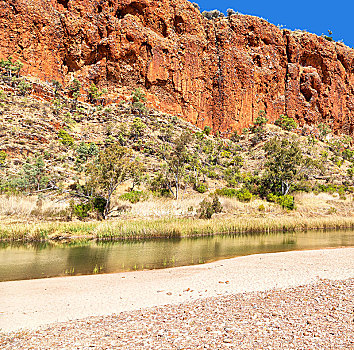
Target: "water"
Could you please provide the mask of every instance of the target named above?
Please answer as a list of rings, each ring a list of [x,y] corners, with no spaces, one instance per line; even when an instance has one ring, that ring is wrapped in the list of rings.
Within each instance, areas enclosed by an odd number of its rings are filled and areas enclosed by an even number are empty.
[[[319,232],[314,231],[306,233],[295,233],[243,236],[219,236],[190,239],[158,240],[153,241],[97,243],[93,242],[69,244],[12,244],[0,243],[0,281],[32,279],[59,276],[80,275],[102,273],[108,273],[149,269],[155,269],[198,264],[233,257],[261,253],[354,246],[354,231]]]

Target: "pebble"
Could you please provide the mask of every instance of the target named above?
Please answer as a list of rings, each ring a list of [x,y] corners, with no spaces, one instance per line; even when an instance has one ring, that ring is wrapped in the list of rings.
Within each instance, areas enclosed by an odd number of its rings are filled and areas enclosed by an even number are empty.
[[[333,281],[321,280],[316,284],[294,288],[240,294],[201,299],[188,303],[165,306],[101,317],[91,317],[81,320],[51,325],[35,331],[19,331],[14,333],[0,334],[0,350],[33,349],[123,349],[146,350],[207,349],[211,350],[224,349],[309,349],[313,350],[328,349],[354,349],[353,305],[354,295],[354,278],[344,281]]]

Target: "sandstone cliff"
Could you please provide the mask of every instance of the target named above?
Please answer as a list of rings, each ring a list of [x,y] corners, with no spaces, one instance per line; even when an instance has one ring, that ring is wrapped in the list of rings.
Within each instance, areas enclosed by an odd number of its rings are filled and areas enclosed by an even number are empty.
[[[208,125],[226,135],[232,130],[246,128],[257,116],[260,110],[264,110],[272,121],[282,113],[294,117],[301,123],[312,123],[326,122],[334,129],[354,134],[354,51],[341,43],[330,42],[313,34],[282,30],[260,18],[235,14],[228,19],[207,20],[186,0],[7,0],[0,2],[0,58],[11,54],[25,63],[24,74],[36,76],[49,82],[53,77],[67,85],[74,76],[84,82],[86,88],[93,82],[103,87],[108,86],[112,95],[118,98],[128,95],[136,87],[143,87],[148,94],[150,103],[156,108],[185,118],[200,127]]]

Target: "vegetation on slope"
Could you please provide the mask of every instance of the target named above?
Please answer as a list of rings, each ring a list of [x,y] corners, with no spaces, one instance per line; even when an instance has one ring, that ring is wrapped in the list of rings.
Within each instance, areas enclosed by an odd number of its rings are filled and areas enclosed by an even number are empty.
[[[128,99],[108,104],[107,91],[92,84],[88,92],[83,92],[79,81],[75,80],[65,89],[56,81],[39,85],[53,97],[49,102],[34,98],[30,91],[35,82],[19,76],[21,65],[9,59],[1,61],[0,110],[0,189],[3,202],[15,195],[19,204],[26,195],[32,204],[30,217],[66,221],[76,219],[82,220],[103,219],[115,217],[134,218],[167,216],[174,223],[174,216],[210,218],[216,213],[220,218],[237,214],[239,209],[227,207],[227,199],[235,200],[249,212],[241,214],[256,217],[271,213],[289,216],[291,211],[300,213],[302,204],[298,193],[338,193],[337,197],[328,197],[321,210],[331,215],[350,216],[353,208],[352,204],[354,157],[352,138],[346,135],[333,135],[327,126],[321,124],[316,127],[298,126],[295,120],[281,115],[274,125],[267,124],[267,114],[262,110],[251,126],[240,135],[236,133],[228,140],[212,134],[211,128],[206,127],[203,131],[173,116],[164,115],[147,107],[144,94],[138,89]],[[167,214],[134,211],[141,202],[157,204],[160,200],[176,204],[174,211]],[[182,212],[177,209],[192,198],[192,204]],[[4,227],[2,238],[14,237]],[[11,213],[0,210],[11,224]],[[53,203],[52,209],[44,208],[47,202]],[[18,217],[21,210],[14,210],[13,217]],[[313,227],[319,227],[318,221]]]

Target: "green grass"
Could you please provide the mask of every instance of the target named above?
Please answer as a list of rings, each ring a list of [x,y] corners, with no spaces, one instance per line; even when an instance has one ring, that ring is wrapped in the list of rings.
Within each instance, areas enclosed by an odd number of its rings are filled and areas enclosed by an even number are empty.
[[[46,241],[66,238],[72,240],[92,239],[105,240],[131,240],[144,239],[167,238],[195,237],[222,234],[245,234],[318,230],[329,230],[354,229],[354,218],[350,217],[304,218],[290,217],[258,218],[216,218],[209,220],[186,218],[179,219],[175,218],[169,218],[149,220],[123,220],[100,222],[76,222],[25,224],[0,224],[0,241]]]

